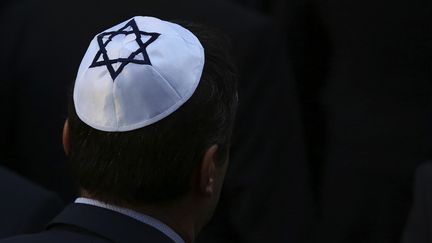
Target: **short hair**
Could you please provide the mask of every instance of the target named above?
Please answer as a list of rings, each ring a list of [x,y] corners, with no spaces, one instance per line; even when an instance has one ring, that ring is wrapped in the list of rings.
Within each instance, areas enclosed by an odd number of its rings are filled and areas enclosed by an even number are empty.
[[[235,115],[238,101],[237,94],[237,79],[236,70],[230,55],[230,47],[228,38],[217,32],[201,25],[193,23],[176,21],[196,35],[205,49],[205,63],[200,82],[195,92],[189,100],[176,111],[167,117],[154,124],[136,130],[125,132],[106,132],[94,129],[83,122],[77,116],[73,102],[72,94],[69,95],[69,165],[79,187],[98,199],[110,203],[134,205],[162,203],[169,203],[184,196],[190,189],[192,174],[202,160],[207,149],[214,144],[219,145],[215,156],[218,166],[227,160]]]

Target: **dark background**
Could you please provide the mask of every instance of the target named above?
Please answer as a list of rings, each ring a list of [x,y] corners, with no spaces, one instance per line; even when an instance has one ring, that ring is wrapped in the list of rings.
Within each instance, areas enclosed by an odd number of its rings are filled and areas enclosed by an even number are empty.
[[[61,143],[62,124],[66,116],[66,92],[92,35],[105,28],[134,15],[151,15],[163,18],[180,18],[205,23],[225,31],[233,40],[234,52],[241,74],[240,93],[241,105],[234,142],[232,163],[220,205],[214,220],[204,232],[201,242],[373,242],[382,243],[399,242],[411,204],[413,175],[416,167],[431,157],[432,2],[424,0],[375,1],[317,0],[232,0],[230,4],[223,0],[207,1],[129,1],[120,3],[107,1],[69,2],[15,0],[0,2],[1,52],[1,102],[3,109],[1,123],[1,159],[4,165],[59,194],[68,202],[75,197],[73,183],[66,171]]]

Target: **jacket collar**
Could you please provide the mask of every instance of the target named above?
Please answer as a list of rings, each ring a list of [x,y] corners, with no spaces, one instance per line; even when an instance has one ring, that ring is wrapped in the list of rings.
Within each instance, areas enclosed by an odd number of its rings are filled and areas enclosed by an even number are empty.
[[[165,243],[174,243],[171,239],[156,229],[139,221],[125,215],[106,209],[90,205],[82,204],[72,204],[67,207],[48,225],[48,229],[60,226],[73,226],[93,233],[103,238],[106,238],[115,242],[136,243],[140,242]]]

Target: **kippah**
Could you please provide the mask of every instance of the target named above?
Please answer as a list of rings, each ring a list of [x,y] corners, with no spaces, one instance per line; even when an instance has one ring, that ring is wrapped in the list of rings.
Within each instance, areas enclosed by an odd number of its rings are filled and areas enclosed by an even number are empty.
[[[204,65],[204,50],[198,38],[188,30],[179,25],[152,17],[145,17],[137,16],[115,26],[95,36],[91,42],[81,62],[76,79],[73,94],[73,99],[76,112],[79,118],[88,125],[98,130],[110,132],[116,132],[129,131],[141,128],[157,122],[171,114],[184,104],[194,93],[199,83]]]

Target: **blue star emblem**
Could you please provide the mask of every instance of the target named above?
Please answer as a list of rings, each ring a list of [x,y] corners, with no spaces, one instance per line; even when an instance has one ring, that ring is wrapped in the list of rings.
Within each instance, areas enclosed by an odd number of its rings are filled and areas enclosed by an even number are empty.
[[[154,42],[160,35],[159,33],[149,33],[144,31],[140,31],[134,19],[132,19],[123,27],[116,31],[105,32],[98,35],[97,37],[97,41],[100,49],[96,54],[94,59],[92,63],[89,68],[97,67],[102,66],[106,66],[113,80],[113,82],[120,73],[121,73],[125,66],[131,63],[139,64],[144,65],[152,65],[150,59],[146,50],[147,46]],[[136,39],[135,40],[139,48],[131,53],[128,57],[124,58],[110,59],[107,53],[106,47],[112,40],[115,36],[120,35],[126,35],[134,34]],[[145,42],[140,38],[143,36],[149,36],[150,38]],[[116,71],[112,65],[116,63],[120,63],[120,65]],[[136,57],[141,54],[142,54],[143,59],[137,59]]]

